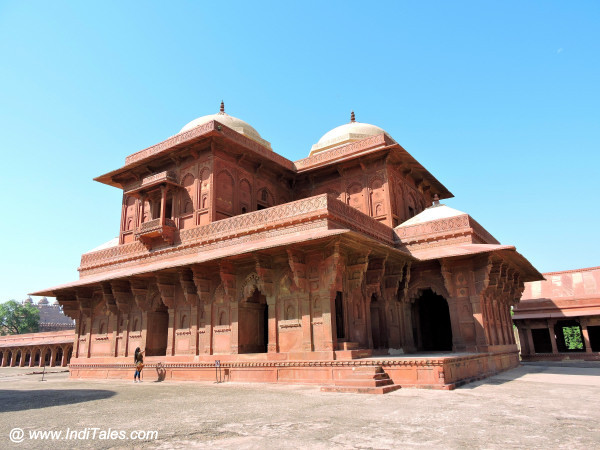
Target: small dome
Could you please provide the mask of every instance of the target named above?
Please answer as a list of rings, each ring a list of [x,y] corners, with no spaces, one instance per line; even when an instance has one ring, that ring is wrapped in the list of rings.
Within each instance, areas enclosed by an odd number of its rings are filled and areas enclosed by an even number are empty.
[[[33,302],[34,301],[30,298],[32,297],[29,297],[22,303],[27,304],[32,304]]]
[[[386,134],[389,138],[389,135],[381,128],[371,124],[356,122],[354,117],[354,111],[351,114],[351,121],[348,123],[337,127],[328,132],[320,138],[318,142],[311,147],[310,155],[319,152],[343,145],[348,143],[358,141],[373,136],[381,134]]]
[[[188,123],[181,129],[179,133],[182,133],[190,130],[196,127],[212,121],[217,121],[222,124],[251,139],[268,148],[271,149],[271,144],[262,138],[258,132],[251,126],[242,120],[224,113],[224,105],[221,101],[221,109],[219,113],[200,117]]]
[[[45,305],[49,304],[49,302],[46,297],[44,297],[38,301],[38,305]]]

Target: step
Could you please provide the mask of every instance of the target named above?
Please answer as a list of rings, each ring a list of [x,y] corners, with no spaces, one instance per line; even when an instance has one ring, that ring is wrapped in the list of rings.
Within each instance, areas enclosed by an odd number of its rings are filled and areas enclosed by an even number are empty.
[[[392,380],[389,377],[385,379],[376,379],[378,380],[370,379],[366,379],[362,380],[360,379],[356,379],[336,380],[334,383],[335,386],[346,386],[369,387],[378,387],[390,385],[394,384]]]
[[[391,385],[376,387],[347,386],[325,386],[321,387],[321,392],[338,392],[342,393],[381,394],[392,392],[401,388],[400,385],[393,384]]]
[[[380,366],[358,366],[348,370],[340,371],[339,375],[341,379],[378,379],[382,378],[387,377],[387,375]]]

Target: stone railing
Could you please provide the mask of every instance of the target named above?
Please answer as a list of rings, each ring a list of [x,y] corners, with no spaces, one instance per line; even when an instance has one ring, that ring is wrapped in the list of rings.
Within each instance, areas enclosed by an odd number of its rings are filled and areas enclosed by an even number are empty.
[[[398,227],[394,230],[402,242],[418,240],[427,236],[432,236],[441,233],[450,233],[469,228],[469,216],[466,214],[458,216],[436,220],[404,227]]]
[[[142,223],[140,230],[135,234],[143,234],[158,230],[162,227],[161,220],[159,217],[158,219],[154,219],[150,221]],[[176,225],[174,221],[170,219],[165,219],[165,226],[176,228]]]
[[[161,254],[174,251],[181,247],[197,246],[209,243],[231,239],[241,236],[287,226],[303,222],[321,219],[327,219],[335,224],[347,227],[353,231],[357,231],[374,238],[390,246],[394,246],[394,231],[386,225],[326,194],[316,196],[210,223],[206,225],[179,231],[175,246],[160,250]],[[101,250],[82,255],[80,270],[82,276],[85,271],[96,267],[110,265],[122,261],[135,259],[149,254],[148,250],[140,241]],[[145,233],[149,232],[155,227],[160,227],[159,218],[142,225],[141,231]]]

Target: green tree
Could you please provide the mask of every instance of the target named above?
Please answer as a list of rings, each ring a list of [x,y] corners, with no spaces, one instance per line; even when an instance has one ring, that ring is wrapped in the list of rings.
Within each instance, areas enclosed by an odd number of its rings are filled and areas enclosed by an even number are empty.
[[[18,334],[35,332],[39,331],[39,311],[34,305],[23,305],[14,300],[11,300],[0,305],[0,329],[3,335],[6,334]]]
[[[570,327],[563,327],[563,332],[566,345],[568,349],[573,350],[583,350],[583,345],[581,333],[579,326],[572,326]]]

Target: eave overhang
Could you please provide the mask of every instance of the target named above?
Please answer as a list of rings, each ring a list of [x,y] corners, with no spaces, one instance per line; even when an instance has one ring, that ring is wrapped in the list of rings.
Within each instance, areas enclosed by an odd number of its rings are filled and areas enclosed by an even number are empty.
[[[182,230],[177,245],[164,247],[150,251],[138,242],[118,246],[82,255],[79,280],[37,292],[30,295],[54,296],[79,287],[92,287],[103,281],[147,274],[163,270],[202,263],[223,258],[292,245],[339,237],[351,241],[363,241],[364,245],[379,249],[404,260],[415,260],[409,254],[395,247],[393,230],[389,227],[332,197],[324,194],[230,218],[187,230]]]
[[[125,165],[120,168],[94,178],[98,182],[119,188],[124,188],[123,184],[116,180],[117,177],[124,175],[157,159],[188,147],[193,144],[212,138],[224,139],[242,147],[247,151],[249,151],[261,159],[272,163],[292,173],[296,171],[294,163],[255,141],[218,122],[213,120],[190,130],[171,137],[161,142],[126,157]]]
[[[353,160],[375,155],[379,153],[387,153],[392,163],[402,166],[405,172],[430,189],[432,193],[437,193],[440,199],[445,199],[454,197],[452,193],[428,171],[409,153],[405,149],[384,133],[320,152],[308,157],[294,162],[295,167],[298,174],[306,174],[336,164],[344,163]]]

